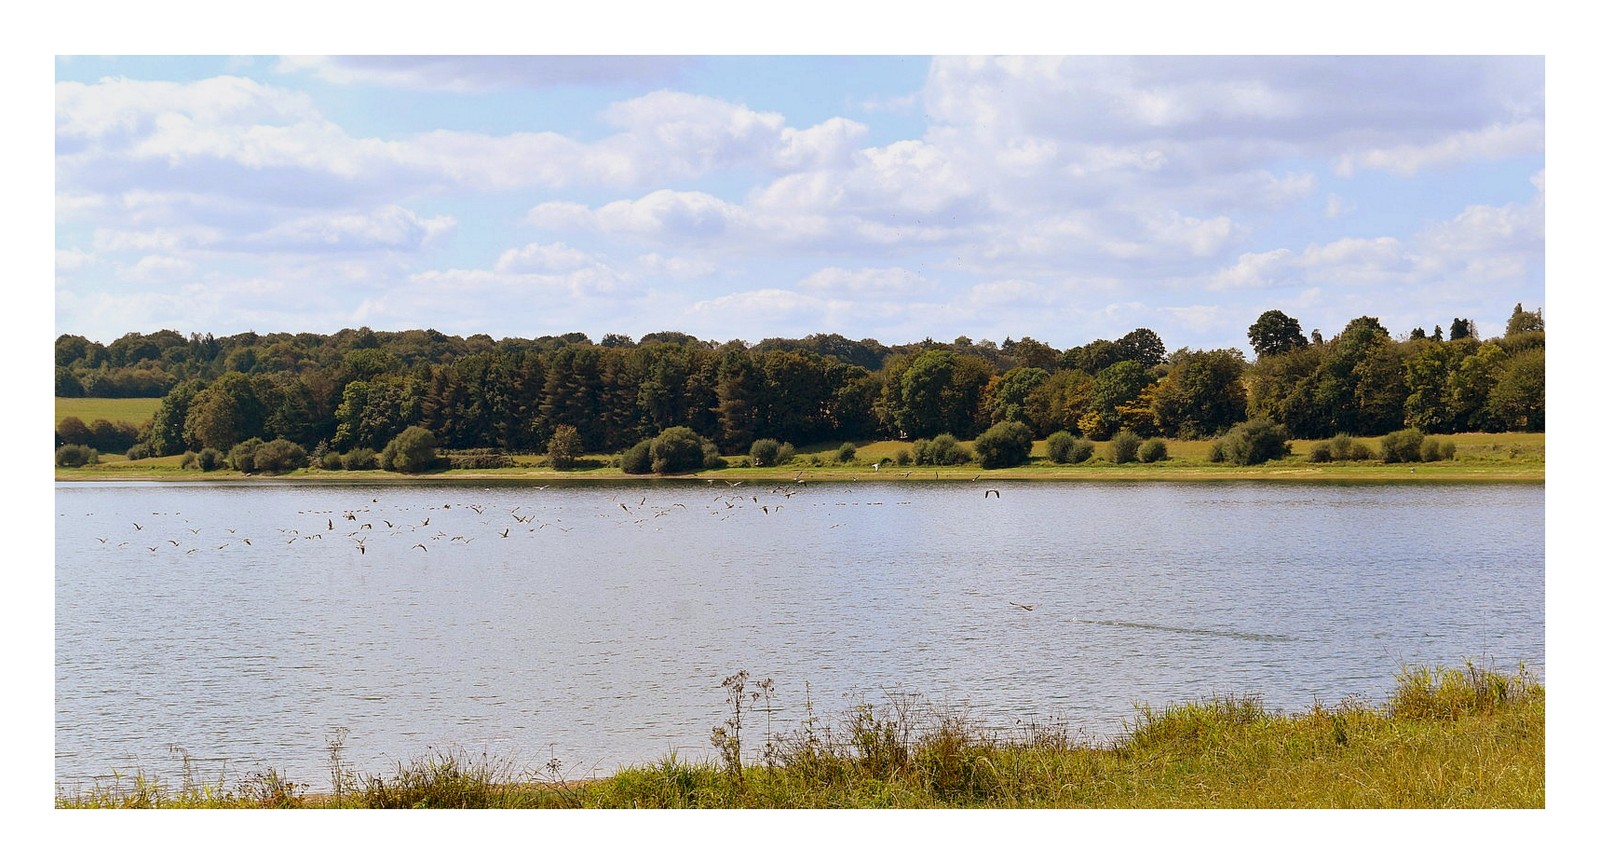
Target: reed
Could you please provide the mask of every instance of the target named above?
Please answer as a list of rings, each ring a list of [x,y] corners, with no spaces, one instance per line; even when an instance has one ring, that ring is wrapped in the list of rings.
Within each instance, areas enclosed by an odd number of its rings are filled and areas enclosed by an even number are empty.
[[[1062,723],[1032,723],[1000,728],[975,722],[964,710],[934,705],[913,694],[890,694],[883,704],[860,704],[830,723],[816,716],[807,697],[806,719],[795,729],[776,732],[750,723],[749,713],[773,695],[768,680],[746,690],[748,675],[728,678],[730,717],[717,726],[719,759],[691,762],[672,754],[655,763],[625,769],[608,778],[569,782],[555,759],[538,771],[520,770],[506,760],[454,750],[430,752],[384,776],[353,777],[342,761],[343,735],[329,741],[336,794],[314,795],[270,771],[230,785],[196,783],[189,768],[177,789],[140,775],[69,794],[57,792],[61,808],[718,808],[1542,808],[1545,804],[1545,689],[1524,667],[1509,675],[1470,663],[1461,668],[1403,668],[1390,698],[1377,705],[1351,699],[1293,714],[1269,710],[1254,696],[1221,696],[1200,702],[1140,707],[1123,734],[1108,742],[1093,741]],[[758,733],[764,739],[757,758],[745,739]]]

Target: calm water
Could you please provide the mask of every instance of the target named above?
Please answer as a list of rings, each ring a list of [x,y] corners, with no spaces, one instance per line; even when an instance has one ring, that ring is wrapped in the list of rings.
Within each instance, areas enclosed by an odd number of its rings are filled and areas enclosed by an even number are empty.
[[[775,727],[803,718],[807,686],[821,716],[908,690],[1003,726],[1026,720],[1065,721],[1095,736],[1117,735],[1135,707],[1230,693],[1260,694],[1271,708],[1298,709],[1352,695],[1382,699],[1401,664],[1526,663],[1542,675],[1544,658],[1544,489],[1541,485],[1005,484],[998,499],[978,483],[712,486],[697,481],[603,486],[519,485],[58,484],[56,488],[56,781],[66,787],[136,768],[175,781],[180,746],[202,771],[237,776],[266,766],[326,789],[329,735],[346,727],[345,758],[360,772],[386,772],[435,746],[457,745],[535,766],[558,757],[571,777],[666,756],[709,757],[709,729],[726,716],[720,680],[740,668],[776,681]]]

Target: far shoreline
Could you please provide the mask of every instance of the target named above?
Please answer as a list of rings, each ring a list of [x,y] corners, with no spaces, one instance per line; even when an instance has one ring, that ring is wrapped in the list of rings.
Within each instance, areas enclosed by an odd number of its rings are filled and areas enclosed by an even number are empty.
[[[533,467],[494,469],[448,469],[411,474],[382,471],[338,471],[307,468],[281,474],[245,474],[227,469],[208,472],[160,467],[130,469],[111,463],[85,468],[55,470],[55,482],[163,482],[333,484],[360,483],[464,483],[490,481],[512,484],[614,482],[799,483],[871,483],[875,484],[985,482],[1070,483],[1097,482],[1191,482],[1416,483],[1545,483],[1544,466],[1470,465],[1439,463],[1364,465],[1269,464],[1261,466],[1125,465],[1044,467],[1040,466],[987,470],[971,467],[924,467],[863,470],[836,467],[788,469],[727,468],[684,474],[625,474],[610,468],[564,471]]]

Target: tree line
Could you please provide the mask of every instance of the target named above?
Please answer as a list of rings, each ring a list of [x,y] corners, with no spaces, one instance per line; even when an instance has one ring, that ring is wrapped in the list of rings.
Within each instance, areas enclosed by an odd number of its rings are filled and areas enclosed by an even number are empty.
[[[831,441],[932,438],[945,433],[966,441],[999,424],[1019,424],[1035,439],[1061,432],[1103,442],[1124,431],[1146,437],[1211,438],[1250,418],[1271,421],[1295,436],[1379,435],[1409,427],[1431,433],[1544,429],[1543,316],[1516,306],[1502,335],[1481,340],[1470,320],[1396,339],[1373,317],[1356,318],[1328,340],[1278,310],[1265,311],[1248,331],[1255,359],[1235,349],[1168,351],[1157,334],[1147,328],[1061,350],[1033,338],[892,345],[831,335],[720,344],[669,331],[637,340],[611,333],[597,343],[581,332],[533,339],[447,336],[434,330],[391,332],[346,329],[334,334],[130,334],[105,345],[69,333],[56,339],[56,395],[161,396],[161,406],[131,447],[138,457],[230,448],[252,439],[291,441],[310,451],[381,450],[411,426],[427,429],[442,449],[545,453],[559,429],[562,452],[620,453],[678,427],[689,430],[725,454],[744,453],[766,438],[798,446]],[[111,432],[62,422],[56,443],[87,444],[86,435]]]

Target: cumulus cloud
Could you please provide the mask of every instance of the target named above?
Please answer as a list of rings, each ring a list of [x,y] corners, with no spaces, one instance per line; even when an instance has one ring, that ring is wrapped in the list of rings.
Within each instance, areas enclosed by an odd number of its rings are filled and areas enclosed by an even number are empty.
[[[318,213],[290,220],[273,226],[265,231],[243,238],[240,243],[242,247],[306,252],[388,250],[414,250],[437,240],[455,228],[455,219],[450,216],[424,218],[405,208],[391,205],[366,212]]]
[[[1206,284],[1216,291],[1257,291],[1296,288],[1316,290],[1335,288],[1346,290],[1400,287],[1434,289],[1443,294],[1458,294],[1475,286],[1525,285],[1542,268],[1544,252],[1543,191],[1529,201],[1496,206],[1472,204],[1448,220],[1426,225],[1408,237],[1345,237],[1306,246],[1298,252],[1285,248],[1240,254],[1233,264],[1214,273]],[[1542,172],[1532,180],[1537,189],[1542,182]]]
[[[1544,130],[1542,121],[1529,119],[1514,123],[1495,123],[1483,128],[1450,133],[1439,139],[1422,144],[1401,144],[1390,147],[1375,147],[1339,156],[1335,171],[1341,176],[1351,176],[1359,169],[1379,170],[1403,176],[1411,176],[1422,170],[1471,162],[1486,161],[1543,152]]]
[[[149,255],[140,258],[134,265],[118,268],[120,278],[138,281],[160,282],[186,278],[195,271],[195,265],[191,262],[183,259],[159,255]]]
[[[702,176],[713,171],[745,167],[771,172],[812,168],[845,160],[866,128],[858,122],[836,117],[804,130],[787,126],[782,116],[706,96],[664,90],[617,102],[599,113],[618,132],[590,143],[546,130],[499,135],[444,129],[396,140],[356,137],[318,112],[308,95],[232,75],[185,83],[108,79],[92,84],[61,82],[57,84],[57,151],[65,194],[93,193],[95,184],[136,178],[145,187],[198,191],[222,188],[255,195],[333,193],[353,196],[397,188],[424,189],[441,182],[482,189],[600,185],[623,186]]]
[[[558,242],[547,245],[532,243],[517,249],[508,250],[500,255],[494,270],[500,273],[552,273],[569,272],[590,263],[592,259],[589,254]]]
[[[94,260],[94,255],[75,248],[70,249],[56,249],[55,264],[58,273],[73,271],[86,266]]]
[[[649,275],[658,275],[679,281],[686,281],[699,279],[713,275],[721,269],[713,260],[702,256],[664,255],[652,252],[638,257],[637,263],[642,273]]]
[[[758,338],[772,328],[856,330],[881,339],[1002,328],[1065,342],[1089,328],[1113,335],[1158,321],[1196,333],[1231,327],[1240,313],[1216,294],[1249,297],[1240,304],[1395,303],[1396,288],[1422,293],[1530,286],[1542,292],[1543,172],[1534,175],[1535,197],[1514,203],[1466,184],[1459,166],[1536,165],[1543,152],[1543,70],[1540,58],[1136,57],[949,58],[932,61],[922,93],[871,107],[854,92],[839,103],[904,113],[919,104],[929,126],[892,138],[846,115],[798,126],[755,88],[747,103],[684,90],[683,61],[667,58],[288,58],[276,79],[227,75],[187,82],[105,80],[57,83],[56,207],[58,315],[102,309],[90,276],[119,274],[160,309],[175,309],[198,274],[247,298],[240,308],[267,309],[266,292],[333,283],[316,302],[390,326],[496,321],[495,309],[535,306],[580,330],[626,329],[583,322],[584,314],[657,315],[748,329],[726,335]],[[428,133],[383,138],[357,133],[344,106],[293,88],[309,75],[335,86],[361,85],[360,99],[430,102],[400,91],[475,93],[590,83],[627,96],[592,109],[600,130],[582,135],[537,124],[495,135],[445,117]],[[1364,172],[1413,177],[1419,202],[1474,200],[1476,205],[1406,217],[1360,205]],[[455,233],[487,224],[500,233],[486,243],[451,245]],[[521,226],[495,224],[509,203],[527,216]],[[1185,291],[1214,290],[1200,303]]]
[[[800,279],[796,286],[808,294],[857,298],[911,297],[933,287],[933,283],[918,273],[902,268],[863,268],[854,270],[838,267],[827,267]]]
[[[664,84],[676,79],[693,61],[687,58],[659,56],[365,56],[290,56],[278,61],[281,72],[307,72],[323,80],[340,85],[357,84],[428,91],[471,92],[506,89],[531,89],[565,85]]]

